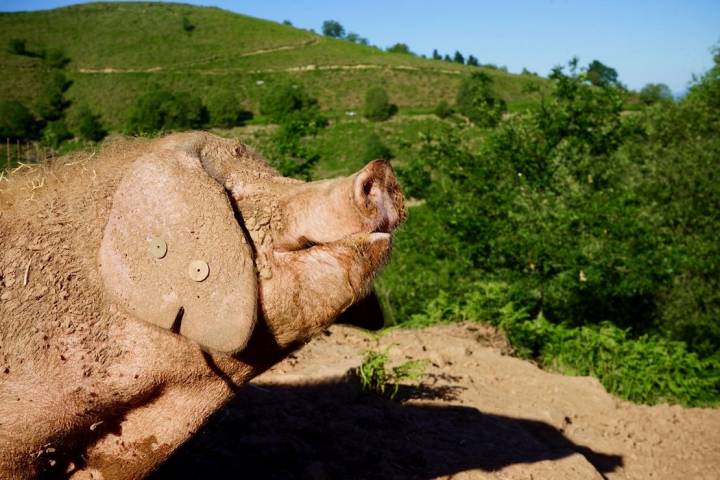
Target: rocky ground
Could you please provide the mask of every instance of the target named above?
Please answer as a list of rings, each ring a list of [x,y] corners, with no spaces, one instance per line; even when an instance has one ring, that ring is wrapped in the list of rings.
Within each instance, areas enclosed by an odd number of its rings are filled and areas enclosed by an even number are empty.
[[[614,398],[593,378],[564,376],[543,371],[531,363],[507,355],[508,347],[501,335],[489,327],[478,324],[454,324],[418,330],[398,330],[376,338],[352,327],[336,326],[242,390],[234,401],[152,477],[157,478],[389,479],[720,479],[720,409],[692,409],[663,405],[650,407],[631,404]],[[426,375],[421,385],[403,385],[394,401],[362,393],[353,369],[360,364],[364,351],[389,346],[394,363],[410,359],[427,359]]]

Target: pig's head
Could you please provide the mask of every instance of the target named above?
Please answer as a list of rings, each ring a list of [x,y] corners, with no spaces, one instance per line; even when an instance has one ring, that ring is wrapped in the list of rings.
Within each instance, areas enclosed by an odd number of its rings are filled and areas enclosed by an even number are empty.
[[[358,172],[348,177],[304,183],[275,175],[267,175],[263,169],[253,175],[243,175],[231,182],[231,195],[254,246],[259,289],[258,310],[259,320],[272,336],[274,342],[283,349],[306,339],[323,329],[344,311],[367,294],[375,276],[388,260],[393,232],[406,216],[402,194],[392,168],[387,161],[377,160],[368,164]]]
[[[212,350],[273,360],[274,353],[282,353],[319,332],[368,293],[374,277],[388,259],[393,231],[406,217],[402,194],[389,162],[374,161],[349,177],[305,183],[279,175],[261,158],[240,143],[203,133],[172,135],[154,142],[130,167],[117,189],[99,253],[99,267],[107,291],[115,301],[138,318],[185,336]]]

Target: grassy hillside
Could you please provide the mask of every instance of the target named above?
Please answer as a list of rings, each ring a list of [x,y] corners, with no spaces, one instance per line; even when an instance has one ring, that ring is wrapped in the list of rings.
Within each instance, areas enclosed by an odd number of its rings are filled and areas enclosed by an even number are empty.
[[[359,108],[368,84],[381,84],[387,89],[392,101],[402,108],[432,108],[442,99],[452,101],[463,73],[479,69],[458,64],[423,59],[409,55],[387,53],[375,48],[325,37],[303,30],[218,9],[178,4],[139,3],[95,3],[39,12],[0,13],[0,99],[16,99],[31,104],[46,74],[39,59],[10,53],[7,47],[11,39],[25,39],[29,51],[58,47],[71,59],[65,70],[72,84],[66,95],[74,106],[85,102],[102,115],[104,123],[112,129],[119,129],[124,122],[128,107],[136,97],[154,85],[196,93],[205,99],[213,89],[231,89],[238,93],[245,107],[255,112],[263,89],[271,88],[273,82],[290,77],[319,99],[324,110],[340,111]],[[527,102],[530,97],[521,90],[530,77],[481,68],[494,77],[497,92],[509,102],[511,109]],[[183,19],[194,27],[190,33],[183,28]]]

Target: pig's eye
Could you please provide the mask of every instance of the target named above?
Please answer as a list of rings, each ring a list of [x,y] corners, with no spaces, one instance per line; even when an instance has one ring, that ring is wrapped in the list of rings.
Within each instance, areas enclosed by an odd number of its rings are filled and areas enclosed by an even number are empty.
[[[299,250],[311,248],[317,245],[317,243],[303,236],[298,239]]]

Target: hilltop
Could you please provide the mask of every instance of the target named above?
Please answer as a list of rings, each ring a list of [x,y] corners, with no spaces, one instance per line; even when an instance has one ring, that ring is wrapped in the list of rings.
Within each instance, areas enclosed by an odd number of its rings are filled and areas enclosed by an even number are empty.
[[[125,120],[125,113],[136,97],[155,85],[179,91],[191,92],[205,99],[214,89],[232,89],[241,99],[245,108],[256,112],[261,93],[276,81],[290,77],[318,99],[323,110],[338,111],[359,108],[368,85],[381,84],[386,88],[392,101],[402,109],[431,109],[442,99],[453,101],[462,76],[473,71],[483,70],[494,78],[496,91],[509,102],[511,108],[527,102],[530,97],[522,91],[527,81],[538,77],[510,74],[500,70],[425,59],[411,55],[385,52],[377,48],[326,37],[304,30],[211,7],[158,3],[91,3],[44,11],[0,14],[0,99],[13,99],[32,104],[46,73],[39,58],[12,54],[7,46],[12,39],[25,39],[30,51],[59,47],[70,60],[64,71],[72,83],[66,95],[74,109],[77,104],[88,103],[111,129],[119,129]]]

